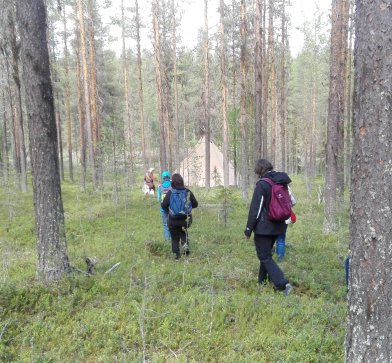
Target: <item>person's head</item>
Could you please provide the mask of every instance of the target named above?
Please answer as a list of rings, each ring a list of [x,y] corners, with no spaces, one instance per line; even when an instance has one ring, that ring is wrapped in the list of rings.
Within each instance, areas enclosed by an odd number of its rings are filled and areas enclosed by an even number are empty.
[[[153,167],[150,167],[148,171],[151,173],[155,170],[154,169]]]
[[[163,180],[170,180],[170,172],[166,171],[164,171],[161,176]]]
[[[181,175],[177,173],[174,173],[172,176],[172,187],[175,188],[180,188],[184,187],[184,183],[183,179]]]
[[[260,159],[256,161],[254,170],[255,174],[261,177],[266,173],[273,170],[273,165],[268,160],[264,159]]]

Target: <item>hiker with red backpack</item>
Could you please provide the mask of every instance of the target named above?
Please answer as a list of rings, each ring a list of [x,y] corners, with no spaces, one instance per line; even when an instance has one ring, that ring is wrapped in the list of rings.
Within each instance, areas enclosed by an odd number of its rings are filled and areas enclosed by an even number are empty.
[[[279,267],[272,257],[272,249],[278,235],[286,232],[287,225],[284,221],[290,217],[291,207],[290,197],[288,191],[288,184],[292,181],[285,172],[278,172],[273,170],[273,166],[267,159],[260,159],[256,162],[254,171],[259,178],[256,183],[249,211],[247,223],[244,233],[248,240],[254,232],[254,241],[257,255],[260,262],[258,281],[260,285],[269,279],[277,290],[283,291],[285,295],[289,295],[293,289],[292,285],[288,281]]]
[[[164,171],[161,176],[162,178],[162,184],[159,185],[157,189],[157,198],[160,204],[161,203],[162,203],[168,191],[172,189],[171,185],[170,174],[168,171]],[[160,212],[162,219],[162,224],[164,233],[164,237],[166,241],[170,241],[170,232],[168,226],[168,212],[161,207],[160,208]]]
[[[168,224],[171,237],[172,245],[172,251],[174,254],[177,261],[180,257],[180,241],[183,248],[183,253],[187,256],[190,252],[189,247],[188,230],[192,222],[192,209],[198,207],[198,203],[192,192],[184,186],[184,182],[182,176],[176,173],[172,175],[172,182],[171,180],[172,189],[167,192],[165,197],[161,204],[162,209],[169,213]]]

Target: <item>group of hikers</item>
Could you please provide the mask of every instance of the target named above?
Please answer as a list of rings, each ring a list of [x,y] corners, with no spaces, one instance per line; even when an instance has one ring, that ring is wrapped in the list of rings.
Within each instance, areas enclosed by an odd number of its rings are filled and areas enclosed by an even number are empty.
[[[295,223],[296,217],[291,208],[296,202],[289,186],[291,179],[286,173],[273,170],[273,165],[267,159],[260,159],[256,162],[254,171],[258,178],[254,190],[249,210],[246,226],[244,232],[246,239],[250,238],[253,232],[256,251],[257,256],[260,262],[258,277],[259,284],[263,284],[269,281],[273,283],[275,289],[288,295],[292,292],[293,288],[278,265],[273,258],[274,246],[276,241],[276,253],[279,263],[284,258],[286,231],[288,224]],[[181,256],[180,248],[185,256],[190,254],[188,234],[188,229],[192,223],[192,209],[198,207],[198,202],[191,190],[185,187],[183,177],[177,173],[171,175],[167,170],[161,173],[162,183],[158,186],[156,195],[159,202],[165,240],[171,240],[172,252],[178,261]],[[149,195],[155,195],[153,168],[149,168],[144,177],[144,194]]]

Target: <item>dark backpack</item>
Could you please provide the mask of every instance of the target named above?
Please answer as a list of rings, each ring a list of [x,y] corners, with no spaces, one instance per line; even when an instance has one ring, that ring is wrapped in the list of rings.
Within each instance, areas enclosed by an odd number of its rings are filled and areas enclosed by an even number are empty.
[[[188,216],[191,214],[192,208],[191,202],[189,198],[189,196],[190,192],[186,189],[182,189],[180,190],[176,189],[172,189],[171,192],[169,210],[170,215],[175,216],[173,217],[182,216]]]
[[[269,220],[277,222],[281,222],[286,220],[290,218],[291,212],[291,200],[287,185],[283,184],[274,183],[271,179],[267,178],[262,178],[261,180],[266,182],[271,185],[271,197],[267,216]]]

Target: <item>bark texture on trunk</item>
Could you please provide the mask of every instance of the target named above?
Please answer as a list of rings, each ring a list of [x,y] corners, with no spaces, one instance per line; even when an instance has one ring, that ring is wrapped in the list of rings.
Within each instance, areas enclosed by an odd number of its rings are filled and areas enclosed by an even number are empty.
[[[38,255],[37,270],[38,277],[45,282],[50,282],[58,279],[64,275],[70,268],[68,259],[64,225],[64,215],[61,194],[60,179],[58,165],[57,138],[52,87],[50,76],[46,31],[46,19],[45,6],[42,0],[27,0],[17,2],[17,16],[21,42],[23,70],[23,77],[26,93],[26,105],[28,117],[29,137],[33,179],[33,187],[35,211],[37,240],[37,251]]]
[[[392,195],[391,191],[392,179],[392,100],[391,96],[392,74],[392,7],[382,0],[370,1],[356,0],[356,36],[354,52],[355,61],[353,118],[353,133],[354,137],[351,174],[350,259],[350,272],[348,302],[348,321],[346,335],[346,362],[392,362],[392,326],[390,317],[392,313],[392,250],[391,246],[392,230]]]

